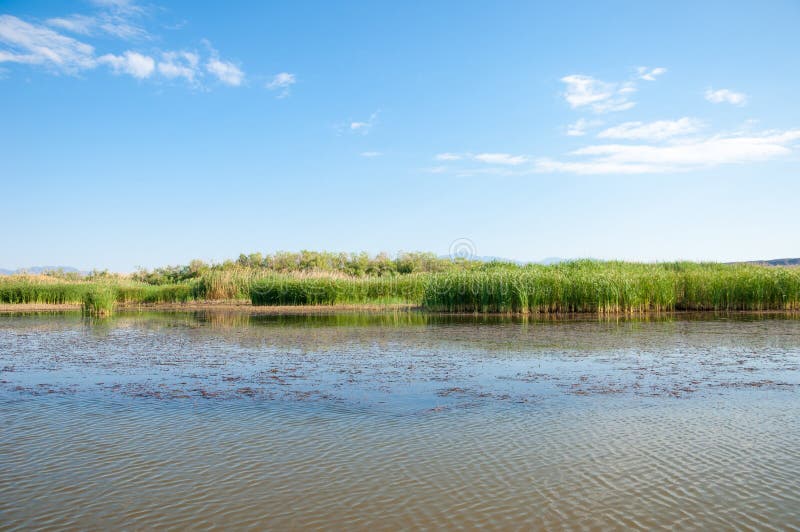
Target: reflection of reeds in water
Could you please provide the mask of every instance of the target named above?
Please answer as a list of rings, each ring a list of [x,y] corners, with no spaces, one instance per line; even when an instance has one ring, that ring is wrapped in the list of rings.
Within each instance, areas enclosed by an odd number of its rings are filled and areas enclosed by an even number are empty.
[[[351,312],[317,315],[252,315],[250,321],[251,325],[266,326],[291,326],[314,327],[357,327],[380,326],[392,327],[425,325],[431,322],[436,317],[420,312],[402,312]]]
[[[205,324],[207,324],[213,329],[230,329],[245,328],[251,326],[251,317],[249,313],[233,312],[204,312],[200,313],[195,313],[195,319]]]

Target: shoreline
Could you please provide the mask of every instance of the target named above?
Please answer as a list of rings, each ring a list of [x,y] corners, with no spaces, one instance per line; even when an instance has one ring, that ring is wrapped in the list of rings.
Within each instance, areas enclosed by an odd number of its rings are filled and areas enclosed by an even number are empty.
[[[571,318],[602,317],[619,317],[685,315],[800,315],[800,311],[775,309],[763,310],[691,310],[616,312],[554,312],[550,313],[490,312],[455,312],[429,311],[416,304],[405,303],[381,304],[296,305],[255,306],[246,300],[209,300],[180,303],[125,303],[117,305],[116,311],[123,312],[149,311],[158,312],[189,312],[200,311],[241,312],[257,315],[319,315],[356,312],[380,314],[390,312],[417,312],[431,315],[452,316],[495,316],[528,317]],[[0,307],[0,314],[47,312],[79,312],[83,308],[80,303],[49,304],[45,303],[2,303]]]
[[[256,306],[245,300],[219,300],[217,301],[194,301],[182,303],[150,303],[142,304],[136,303],[120,304],[116,305],[116,311],[124,312],[131,311],[244,311],[254,314],[274,314],[278,315],[305,314],[323,314],[341,312],[373,312],[378,313],[390,311],[422,311],[421,307],[414,304],[369,304],[357,305],[351,304],[329,305],[304,305]],[[53,304],[39,303],[5,303],[0,305],[0,314],[23,312],[57,312],[80,311],[83,306],[79,303]]]

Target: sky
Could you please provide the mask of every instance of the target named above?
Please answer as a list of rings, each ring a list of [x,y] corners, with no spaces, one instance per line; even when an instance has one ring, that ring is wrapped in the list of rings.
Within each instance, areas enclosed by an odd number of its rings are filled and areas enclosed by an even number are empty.
[[[71,2],[2,0],[0,14],[0,268],[58,265],[126,271],[200,259],[219,261],[246,253],[302,250],[462,253],[535,261],[548,257],[665,261],[678,259],[728,261],[800,256],[800,38],[800,3],[795,1],[521,2],[229,2],[90,0]]]

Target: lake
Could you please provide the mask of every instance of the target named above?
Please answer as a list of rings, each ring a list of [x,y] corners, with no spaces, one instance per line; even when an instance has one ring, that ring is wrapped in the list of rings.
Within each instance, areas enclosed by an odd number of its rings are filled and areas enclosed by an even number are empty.
[[[215,528],[393,530],[400,528],[532,529],[684,528],[799,529],[800,522],[800,319],[797,315],[756,314],[550,319],[428,315],[414,312],[296,316],[273,316],[239,312],[179,312],[171,313],[122,313],[108,319],[87,319],[76,313],[0,315],[0,529],[210,529]]]

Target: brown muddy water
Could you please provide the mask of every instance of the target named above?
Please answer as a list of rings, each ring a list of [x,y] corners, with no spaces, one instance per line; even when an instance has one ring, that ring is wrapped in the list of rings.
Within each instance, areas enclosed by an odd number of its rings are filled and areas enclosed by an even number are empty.
[[[415,313],[284,317],[214,313],[123,314],[100,321],[69,314],[0,315],[0,529],[322,529],[483,528],[493,530],[638,528],[798,530],[800,520],[800,318],[780,315],[681,316],[641,319],[522,320],[479,317],[438,317]]]

